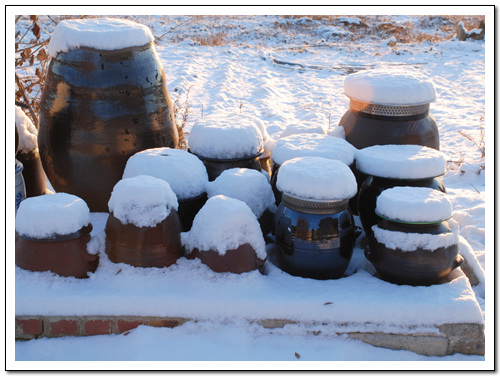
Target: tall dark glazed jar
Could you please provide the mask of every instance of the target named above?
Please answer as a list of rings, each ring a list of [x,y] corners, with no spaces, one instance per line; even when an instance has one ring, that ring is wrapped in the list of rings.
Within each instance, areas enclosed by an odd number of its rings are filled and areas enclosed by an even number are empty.
[[[50,63],[41,100],[38,139],[41,159],[48,178],[55,190],[75,194],[87,202],[91,211],[108,211],[107,204],[114,185],[120,180],[128,158],[140,150],[162,146],[177,147],[178,135],[174,117],[173,105],[167,89],[165,73],[154,47],[152,34],[147,27],[126,20],[102,18],[101,19],[69,20],[60,22],[54,31],[49,45]]]

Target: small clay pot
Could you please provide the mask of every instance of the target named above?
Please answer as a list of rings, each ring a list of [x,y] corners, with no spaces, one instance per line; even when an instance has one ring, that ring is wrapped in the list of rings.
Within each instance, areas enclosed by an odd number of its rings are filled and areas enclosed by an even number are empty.
[[[18,160],[24,165],[23,175],[26,186],[26,197],[32,197],[39,196],[47,193],[48,191],[46,181],[46,175],[43,168],[38,149],[35,149],[28,152],[19,151],[16,156]]]
[[[426,286],[446,282],[448,277],[452,270],[460,266],[464,260],[462,256],[458,254],[458,243],[445,247],[441,247],[431,251],[430,250],[418,249],[411,251],[405,251],[389,248],[383,244],[378,242],[373,233],[370,238],[369,245],[365,250],[365,257],[372,263],[376,270],[379,277],[382,279],[395,284],[420,285]],[[436,224],[406,224],[398,223],[387,220],[383,220],[377,225],[385,230],[409,233],[422,233],[438,235],[451,232],[448,222],[444,221]]]
[[[193,221],[196,215],[206,202],[208,198],[206,192],[196,197],[180,200],[179,201],[179,206],[177,211],[182,225],[182,232],[186,232],[190,230],[192,226]]]
[[[124,263],[139,267],[167,267],[175,263],[183,254],[180,238],[181,224],[178,214],[175,210],[171,210],[169,215],[164,220],[153,227],[138,227],[132,224],[124,224],[112,214],[109,215],[105,228],[106,238],[106,252],[110,260],[115,263]]]
[[[223,256],[215,250],[201,251],[195,247],[188,256],[189,259],[198,258],[213,271],[221,273],[224,272],[230,272],[238,274],[247,272],[258,269],[262,273],[263,273],[265,261],[258,258],[254,249],[250,244],[247,243],[240,245],[237,249],[227,250]]]
[[[74,233],[66,235],[57,235],[52,238],[44,239],[36,239],[27,237],[16,233],[15,248],[15,259],[16,265],[23,269],[33,271],[50,271],[65,277],[88,278],[88,272],[94,272],[98,264],[98,254],[92,255],[87,252],[87,244],[91,238],[92,225],[88,225]]]

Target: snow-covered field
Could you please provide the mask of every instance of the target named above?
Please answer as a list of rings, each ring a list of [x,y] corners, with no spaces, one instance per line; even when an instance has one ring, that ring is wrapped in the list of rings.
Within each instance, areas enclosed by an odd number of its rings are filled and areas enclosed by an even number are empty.
[[[242,16],[126,16],[149,27],[157,39],[155,46],[166,72],[169,92],[179,108],[179,121],[185,120],[184,131],[188,140],[191,126],[203,117],[234,113],[261,120],[274,142],[288,126],[322,126],[325,133],[334,133],[349,104],[343,88],[346,75],[363,69],[404,67],[417,70],[433,80],[438,98],[430,106],[439,129],[441,150],[447,155],[447,170],[443,178],[463,240],[462,247],[481,282],[472,288],[473,296],[466,297],[480,308],[483,318],[466,313],[471,306],[461,301],[465,308],[457,317],[487,322],[486,357],[455,354],[443,358],[422,356],[409,352],[377,348],[344,337],[304,336],[301,328],[287,328],[270,336],[258,326],[236,320],[224,324],[215,319],[222,309],[237,317],[242,310],[249,309],[259,317],[259,307],[239,307],[232,302],[249,303],[238,295],[238,289],[254,294],[269,292],[269,302],[279,297],[279,286],[295,283],[306,307],[296,314],[304,319],[309,304],[328,299],[328,293],[308,294],[327,285],[334,291],[339,284],[353,295],[370,275],[370,266],[359,251],[353,262],[360,271],[339,281],[313,281],[285,275],[272,265],[267,265],[268,275],[252,272],[239,276],[216,275],[197,261],[181,260],[175,267],[153,273],[159,281],[189,283],[185,273],[198,273],[184,291],[192,293],[196,284],[207,285],[212,294],[220,292],[216,308],[189,307],[201,317],[207,312],[208,319],[197,325],[189,323],[173,329],[142,327],[132,330],[128,336],[112,335],[81,338],[42,339],[15,343],[7,351],[21,369],[116,369],[132,369],[137,366],[123,363],[100,365],[85,363],[25,363],[21,361],[98,361],[121,360],[152,361],[293,361],[312,360],[320,362],[305,366],[299,363],[259,364],[264,369],[343,369],[347,365],[352,369],[485,369],[492,366],[493,246],[493,161],[490,157],[494,147],[492,90],[493,86],[493,7],[462,9],[469,14],[486,15],[486,41],[459,41],[454,37],[456,21],[451,16],[411,15],[387,16],[300,16],[290,17],[270,15]],[[13,268],[13,231],[9,232],[7,254],[8,287],[16,284],[16,297],[13,290],[7,292],[8,301],[17,303],[8,307],[8,323],[14,323],[14,314],[36,314],[29,309],[34,305],[45,314],[95,314],[117,310],[114,301],[105,302],[106,293],[98,292],[108,284],[120,294],[124,283],[145,283],[152,287],[154,278],[143,271],[124,267],[115,280],[111,278],[117,267],[104,258],[102,266],[89,280],[77,281],[43,273],[32,273]],[[255,363],[161,363],[151,362],[138,368],[237,369],[254,369]],[[134,307],[134,314],[161,313],[161,307],[147,307],[148,297],[140,297],[140,289],[131,293],[142,305]],[[432,306],[408,304],[407,318],[419,322],[418,310],[432,310]],[[281,316],[291,302],[282,296],[267,317]],[[428,297],[441,290],[446,299],[448,290],[441,286],[421,287],[417,296]],[[87,303],[83,308],[71,299],[71,288],[78,289]],[[380,316],[379,321],[391,324],[390,313],[384,318],[383,307],[375,305],[373,313]],[[48,18],[42,16],[44,32],[50,33],[56,25]],[[379,293],[396,291],[396,287],[377,281],[380,285]],[[134,303],[119,295],[116,301],[128,310]],[[388,361],[384,363],[331,363],[327,361]],[[174,303],[189,304],[178,296],[170,296]],[[104,215],[93,215],[95,223],[102,225]],[[487,148],[487,170],[480,149]],[[454,286],[458,289],[469,283],[462,278]],[[363,14],[363,8],[353,8],[351,14]],[[367,294],[365,301],[374,304],[375,298]],[[190,309],[178,308],[176,314],[181,315]],[[320,320],[327,313],[314,312]],[[317,14],[322,9],[303,9]],[[254,284],[257,292],[245,291]],[[477,19],[466,28],[476,28]],[[421,361],[416,364],[395,361]],[[400,309],[397,299],[391,302]],[[398,8],[401,13],[410,11]]]

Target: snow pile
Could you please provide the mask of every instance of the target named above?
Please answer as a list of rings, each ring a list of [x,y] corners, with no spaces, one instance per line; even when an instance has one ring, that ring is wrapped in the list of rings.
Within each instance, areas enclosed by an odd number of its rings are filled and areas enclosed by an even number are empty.
[[[22,201],[20,205],[16,216],[15,227],[16,231],[20,234],[31,238],[42,239],[51,238],[55,235],[67,235],[79,231],[82,227],[87,226],[90,222],[90,211],[86,203],[80,197],[65,193],[54,193],[56,194],[45,195],[28,198]]]
[[[201,157],[221,160],[228,159],[245,158],[255,156],[263,151],[263,137],[258,127],[251,121],[242,116],[230,115],[225,115],[206,117],[196,122],[193,126],[189,135],[188,146],[193,153]]]
[[[132,224],[138,227],[151,227],[155,226],[166,218],[170,213],[171,209],[178,210],[178,202],[175,194],[168,183],[161,179],[145,175],[139,175],[134,177],[121,180],[114,186],[108,205],[111,213],[124,224]]]
[[[274,163],[281,165],[288,160],[299,157],[312,156],[325,158],[335,160],[339,160],[347,165],[353,163],[355,155],[355,148],[344,139],[328,135],[313,133],[302,133],[282,138],[277,141],[273,151],[272,158]]]
[[[377,198],[376,205],[376,210],[377,214],[384,218],[405,222],[439,222],[449,219],[453,213],[452,203],[446,194],[435,189],[423,187],[395,187],[383,191]]]
[[[300,157],[291,159],[283,163],[279,170],[277,180],[277,188],[284,193],[304,199],[321,200],[339,200],[348,199],[354,196],[357,192],[357,184],[354,176],[350,168],[341,161],[318,157]]]
[[[406,68],[405,70],[397,69],[389,70],[385,68],[383,69],[372,69],[351,74],[344,80],[344,90],[347,97],[363,102],[384,105],[416,105],[430,103],[436,99],[436,92],[432,81],[415,70]]]
[[[446,170],[446,160],[445,156],[442,152],[428,147],[417,145],[375,145],[360,150],[356,150],[356,166],[358,170],[366,174],[379,177],[395,179],[423,179],[436,177],[444,174]]]
[[[135,154],[129,158],[125,167],[123,175],[123,179],[134,177],[140,175],[149,175],[163,180],[169,183],[170,187],[176,195],[179,200],[194,198],[204,193],[208,182],[208,176],[204,163],[194,155],[184,150],[163,147],[144,150]]]
[[[300,123],[302,124],[289,124],[282,132],[281,131],[280,138],[284,138],[292,135],[304,133],[310,133],[325,134],[325,129],[320,125],[316,125],[306,124]]]
[[[270,184],[265,176],[260,172],[252,169],[240,168],[234,168],[223,171],[213,182],[208,183],[207,193],[209,198],[218,195],[222,195],[243,201],[248,205],[257,218],[260,218],[266,209],[274,213],[276,209],[275,202],[275,198]]]
[[[263,260],[267,257],[263,235],[259,224],[254,214],[247,204],[239,200],[221,195],[217,195],[208,199],[206,203],[197,214],[193,222],[193,225],[190,231],[181,233],[181,241],[189,253],[196,248],[201,251],[206,251],[213,250],[224,256],[227,250],[237,249],[240,245],[247,243],[253,247],[258,257]]]
[[[451,218],[449,221],[451,232],[440,234],[410,233],[395,231],[391,231],[381,228],[377,225],[372,226],[375,239],[380,243],[391,249],[398,249],[404,252],[408,252],[415,251],[419,249],[427,250],[431,252],[442,247],[448,247],[459,243],[459,238],[458,223]]]
[[[18,132],[19,136],[19,140],[18,151],[25,153],[29,152],[38,148],[38,144],[37,140],[38,132],[37,128],[34,126],[32,122],[22,110],[19,106],[16,106],[15,111],[15,122]]]
[[[48,52],[51,57],[56,57],[58,53],[80,48],[83,47],[92,48],[100,50],[116,50],[130,47],[141,46],[153,42],[154,38],[150,30],[147,26],[124,19],[108,18],[96,18],[94,19],[80,19],[64,20],[58,23],[52,34],[48,47]]]

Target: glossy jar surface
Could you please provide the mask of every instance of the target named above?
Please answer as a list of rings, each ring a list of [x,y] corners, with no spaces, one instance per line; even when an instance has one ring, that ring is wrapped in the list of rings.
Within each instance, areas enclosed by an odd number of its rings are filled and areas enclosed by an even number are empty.
[[[242,158],[228,159],[219,159],[207,158],[202,156],[196,155],[204,164],[206,168],[208,175],[209,181],[214,181],[223,171],[228,170],[234,168],[244,168],[253,169],[259,171],[263,170],[262,169],[259,157],[260,154],[256,155]]]
[[[375,213],[377,196],[384,190],[398,186],[423,187],[431,188],[447,193],[443,183],[439,177],[423,179],[392,179],[373,176],[368,176],[364,181],[358,193],[358,213],[364,230],[367,237],[373,233],[371,227],[383,220]]]
[[[52,238],[44,239],[36,239],[23,236],[16,233],[15,254],[16,265],[26,270],[35,271],[50,271],[62,276],[69,277],[84,278],[88,278],[88,272],[94,272],[98,264],[98,254],[92,255],[87,252],[87,244],[91,238],[90,233],[93,225],[89,225],[74,233],[66,235],[57,235]]]
[[[186,232],[190,230],[192,226],[193,221],[196,215],[206,202],[208,198],[206,193],[201,194],[201,195],[191,198],[179,200],[179,206],[177,211],[181,222],[182,228],[182,232]]]
[[[318,279],[334,279],[342,277],[351,259],[356,236],[355,224],[347,200],[332,202],[323,202],[300,200],[284,194],[275,216],[275,240],[276,244],[273,261],[279,268],[288,273],[295,276]]]
[[[114,185],[120,180],[128,158],[137,152],[150,148],[167,146],[174,148],[178,145],[178,135],[174,117],[173,104],[168,93],[164,70],[152,43],[144,46],[109,51],[81,48],[60,53],[50,62],[41,99],[38,140],[41,160],[47,177],[56,191],[74,194],[85,200],[92,212],[108,212],[107,204]]]
[[[24,166],[23,172],[26,188],[26,197],[32,197],[39,196],[47,193],[46,175],[41,162],[39,151],[37,148],[28,152],[18,152],[16,157]]]
[[[415,144],[430,147],[439,150],[439,135],[437,126],[435,121],[428,111],[420,114],[408,116],[390,116],[376,115],[354,110],[351,107],[342,117],[338,124],[344,127],[346,140],[355,147],[359,149],[375,145],[398,144]]]
[[[373,233],[370,238],[369,245],[365,252],[366,258],[372,263],[376,270],[379,277],[389,282],[397,284],[422,285],[430,285],[445,282],[452,270],[461,265],[463,261],[463,257],[458,254],[458,243],[448,246],[435,249],[434,250],[418,249],[410,251],[403,251],[400,249],[392,249],[377,241],[376,237]],[[397,232],[425,234],[440,235],[447,234],[452,231],[447,221],[434,224],[407,224],[399,223],[388,220],[383,220],[377,225],[382,229]]]
[[[166,267],[175,263],[183,254],[180,238],[181,224],[178,214],[175,210],[171,210],[170,214],[164,220],[153,227],[138,227],[132,224],[124,224],[112,214],[109,215],[105,228],[106,238],[106,252],[109,258],[112,262],[119,263],[123,262],[138,267]]]

